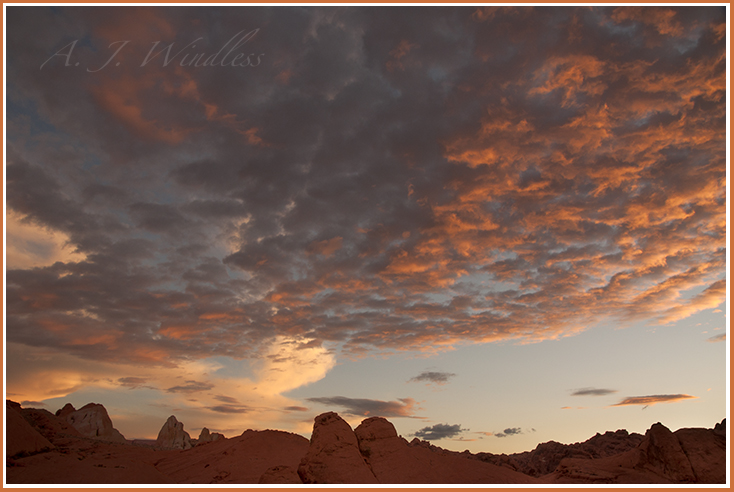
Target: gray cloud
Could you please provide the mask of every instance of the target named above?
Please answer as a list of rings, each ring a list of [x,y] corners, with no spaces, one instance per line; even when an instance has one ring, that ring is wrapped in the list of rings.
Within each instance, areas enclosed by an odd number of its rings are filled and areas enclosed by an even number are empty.
[[[239,405],[219,405],[217,406],[209,407],[209,410],[220,413],[233,414],[237,414],[246,413],[251,410],[248,407]]]
[[[409,382],[424,382],[442,384],[446,383],[452,377],[456,376],[456,374],[447,372],[439,372],[427,371],[420,374],[410,379]]]
[[[726,341],[727,337],[726,333],[722,333],[722,334],[715,335],[710,337],[706,340],[707,342],[714,343]]]
[[[604,396],[610,394],[616,393],[617,390],[606,389],[594,388],[581,388],[583,389],[576,390],[571,393],[571,396]]]
[[[492,434],[497,437],[501,438],[509,436],[522,434],[522,432],[521,428],[517,427],[513,428],[507,428],[502,432]]]
[[[437,440],[459,436],[463,430],[459,424],[452,425],[446,424],[436,424],[436,425],[425,427],[415,432],[415,436],[421,439],[428,440]]]
[[[122,378],[118,378],[117,381],[121,386],[127,387],[131,389],[142,388],[152,388],[151,386],[147,385],[148,379],[139,377],[124,377]]]
[[[175,386],[170,388],[166,389],[166,392],[173,393],[190,393],[204,391],[212,389],[215,386],[209,383],[201,382],[191,380],[187,380],[184,385]]]
[[[726,64],[723,10],[717,7],[658,7],[644,13],[620,7],[485,10],[474,7],[413,8],[314,7],[185,8],[61,7],[10,7],[7,18],[7,208],[38,229],[58,232],[84,259],[7,272],[7,341],[56,348],[83,358],[149,365],[176,365],[181,359],[254,356],[273,335],[307,335],[314,345],[335,341],[354,355],[385,349],[427,350],[462,342],[556,338],[606,320],[670,322],[725,301]],[[214,53],[245,25],[261,29],[247,46],[267,54],[261,66],[234,70],[229,67],[163,67],[159,61],[140,67],[153,41],[183,45],[202,36],[201,49]],[[136,33],[120,56],[121,67],[92,73],[117,33]],[[41,71],[39,66],[72,39],[84,39],[72,55],[80,71],[55,56]],[[674,34],[662,35],[651,22],[654,12],[675,20]],[[684,303],[680,294],[702,286],[704,294]]]
[[[409,417],[413,416],[413,408],[416,403],[412,398],[402,398],[395,401],[386,401],[367,399],[358,399],[339,396],[327,397],[307,398],[306,400],[311,402],[320,404],[331,407],[342,407],[349,414],[363,416],[404,417]]]

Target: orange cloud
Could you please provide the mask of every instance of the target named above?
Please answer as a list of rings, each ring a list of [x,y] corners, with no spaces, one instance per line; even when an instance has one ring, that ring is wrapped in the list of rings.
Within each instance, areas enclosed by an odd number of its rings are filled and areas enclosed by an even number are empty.
[[[653,405],[657,403],[667,403],[680,401],[688,399],[695,399],[699,397],[684,394],[676,394],[672,395],[655,395],[635,397],[628,397],[616,404],[611,406],[644,405]]]

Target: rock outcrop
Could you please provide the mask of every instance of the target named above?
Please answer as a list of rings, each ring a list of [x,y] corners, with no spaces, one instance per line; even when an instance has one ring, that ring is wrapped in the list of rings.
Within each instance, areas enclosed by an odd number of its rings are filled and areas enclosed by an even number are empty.
[[[648,430],[642,442],[635,448],[607,458],[593,459],[568,458],[563,460],[553,473],[543,477],[544,481],[551,483],[674,483],[683,484],[706,483],[726,483],[726,445],[725,436],[718,435],[715,429],[680,429],[673,433],[662,424],[656,423]]]
[[[469,454],[446,451],[429,445],[425,446],[422,441],[415,441],[412,445],[398,435],[392,423],[381,417],[373,417],[364,420],[354,431],[357,438],[360,452],[366,459],[373,473],[381,484],[414,483],[441,483],[445,484],[474,483],[537,483],[537,479],[495,465],[468,458]]]
[[[79,432],[82,436],[102,440],[116,442],[126,442],[125,438],[118,430],[114,428],[111,420],[104,406],[100,404],[90,403],[77,410],[68,402],[63,408],[56,412],[56,416],[64,419]]]
[[[625,430],[618,430],[614,432],[609,431],[603,434],[598,434],[584,442],[571,444],[563,444],[553,441],[539,444],[534,450],[510,455],[496,455],[488,453],[479,453],[474,455],[477,459],[513,469],[529,475],[539,477],[553,472],[563,459],[570,458],[593,459],[603,458],[616,455],[634,448],[640,444],[645,437],[640,434],[634,433],[630,434]]]
[[[20,405],[14,402],[6,401],[6,434],[5,438],[6,446],[6,456],[9,458],[32,455],[40,452],[47,451],[54,448],[53,444],[49,441],[28,423],[18,410],[20,409]]]
[[[162,449],[178,449],[182,450],[189,449],[193,447],[190,436],[184,429],[184,424],[178,421],[175,416],[171,415],[167,420],[159,432],[156,441],[156,446]]]
[[[199,436],[197,440],[197,444],[202,443],[210,442],[225,438],[223,434],[219,433],[211,433],[208,428],[204,427],[201,431]]]
[[[298,467],[298,474],[303,482],[307,484],[361,484],[378,483],[377,479],[361,454],[358,445],[357,439],[349,424],[332,411],[318,416],[314,419],[313,431],[308,451]]]
[[[295,471],[308,448],[310,442],[302,436],[282,431],[268,430],[261,431],[247,430],[240,436],[219,440],[178,453],[171,453],[156,463],[156,468],[179,483],[198,484],[256,484],[270,468],[281,466],[286,466]]]

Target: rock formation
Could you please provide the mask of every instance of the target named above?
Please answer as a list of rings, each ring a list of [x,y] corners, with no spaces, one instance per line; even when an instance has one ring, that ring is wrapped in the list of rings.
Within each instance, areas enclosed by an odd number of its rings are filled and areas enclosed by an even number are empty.
[[[633,449],[610,457],[597,459],[583,459],[569,458],[562,460],[554,472],[544,477],[544,481],[551,483],[680,483],[684,484],[701,483],[726,483],[726,440],[713,429],[683,429],[673,432],[658,422],[649,429],[641,443]]]
[[[44,451],[54,448],[53,444],[44,437],[26,421],[19,411],[21,406],[14,402],[6,401],[6,434],[5,438],[6,446],[6,456],[10,458],[35,454]]]
[[[334,412],[316,416],[312,440],[288,432],[246,430],[241,436],[205,441],[219,435],[203,429],[200,438],[208,444],[189,449],[192,441],[173,415],[162,428],[156,447],[106,441],[98,438],[108,426],[99,423],[101,411],[92,404],[77,410],[68,404],[54,415],[44,410],[22,408],[16,403],[6,400],[6,479],[8,484],[89,484],[180,483],[187,484],[407,483],[640,484],[726,484],[726,420],[711,429],[685,428],[672,432],[660,423],[654,424],[644,436],[620,431],[598,434],[585,442],[566,445],[555,442],[543,443],[530,452],[505,455],[449,451],[416,438],[408,444],[389,421],[379,417],[367,418],[354,430]],[[72,420],[88,434],[96,428],[94,438],[85,437],[71,424]],[[539,476],[524,474],[522,469]],[[96,414],[99,418],[83,417]]]
[[[201,431],[199,436],[197,440],[197,444],[200,443],[204,443],[209,442],[216,441],[220,439],[224,439],[224,435],[220,433],[210,433],[208,428],[204,427]]]
[[[90,403],[77,410],[68,402],[63,408],[56,412],[57,417],[63,418],[77,430],[82,436],[101,440],[117,442],[126,442],[125,438],[118,430],[114,428],[111,420],[104,406],[100,404]]]
[[[227,439],[222,439],[178,453],[169,454],[156,463],[156,468],[179,483],[200,484],[238,484],[249,483],[256,484],[269,469],[280,466],[286,466],[295,470],[308,449],[309,441],[301,435],[280,431],[270,430],[260,431],[247,430],[242,435]]]
[[[645,436],[635,433],[630,434],[625,430],[618,430],[614,432],[609,431],[604,434],[598,434],[583,443],[565,444],[551,441],[539,444],[533,451],[517,453],[510,455],[495,455],[488,453],[479,453],[474,456],[478,459],[515,470],[533,476],[539,477],[553,472],[564,458],[596,459],[612,456],[632,449],[641,443]]]
[[[352,484],[379,483],[360,453],[356,436],[347,422],[332,411],[318,416],[314,420],[313,431],[308,451],[298,467],[298,474],[303,482],[307,484],[315,483],[326,484]]]
[[[449,452],[433,446],[426,446],[419,440],[412,445],[398,435],[392,423],[381,417],[373,417],[364,420],[354,431],[357,438],[360,452],[366,459],[373,473],[381,484],[413,483],[537,483],[537,479],[492,464],[469,458],[470,454]]]
[[[162,449],[179,449],[183,450],[192,448],[192,444],[190,436],[184,429],[184,424],[178,421],[175,416],[171,415],[167,420],[159,432],[156,441],[156,446]]]

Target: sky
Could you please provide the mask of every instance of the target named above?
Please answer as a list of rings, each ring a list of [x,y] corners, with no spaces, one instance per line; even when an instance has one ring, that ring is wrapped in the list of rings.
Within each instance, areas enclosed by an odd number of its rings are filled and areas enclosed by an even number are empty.
[[[531,450],[542,441],[579,442],[611,429],[642,433],[657,421],[671,428],[712,427],[728,415],[727,264],[726,9],[717,6],[443,7],[344,6],[196,7],[14,7],[6,8],[5,243],[5,398],[54,412],[65,404],[104,403],[115,425],[127,438],[154,438],[170,414],[195,438],[203,426],[232,438],[247,429],[282,429],[309,437],[316,414],[335,410],[354,427],[367,417],[386,416],[405,439],[422,438],[447,449],[507,453]]]

